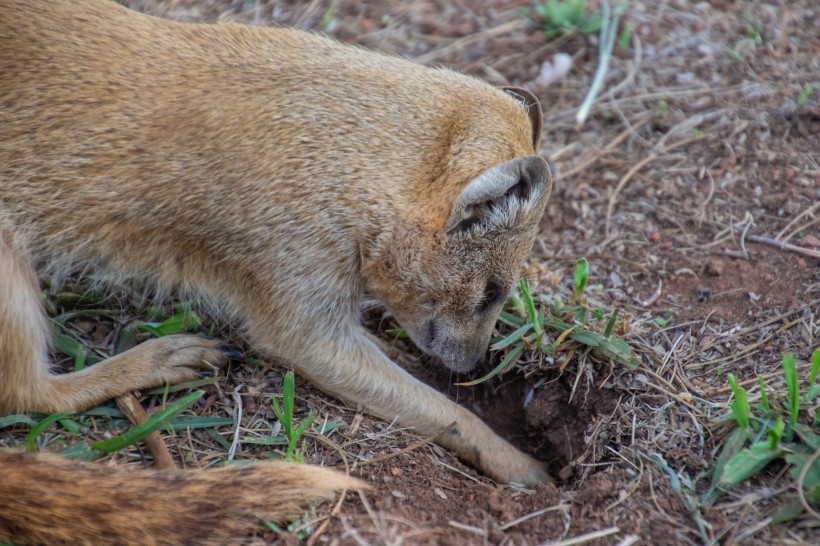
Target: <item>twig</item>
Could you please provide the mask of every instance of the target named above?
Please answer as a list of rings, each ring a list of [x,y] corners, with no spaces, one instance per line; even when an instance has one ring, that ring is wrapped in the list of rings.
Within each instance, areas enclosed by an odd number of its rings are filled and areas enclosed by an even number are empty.
[[[628,137],[653,120],[653,115],[647,115],[632,126],[628,127],[608,143],[600,152],[589,154],[593,156],[586,159],[571,169],[567,171],[559,173],[556,182],[579,173],[585,170],[596,162],[600,160],[601,156],[610,151],[623,142]]]
[[[598,531],[596,531],[561,541],[543,543],[542,546],[573,546],[583,544],[593,540],[606,537],[619,532],[620,530],[618,527],[615,526]]]
[[[785,233],[795,224],[803,217],[812,213],[816,210],[820,209],[820,203],[817,203],[806,209],[796,216],[775,236],[775,239],[780,240],[788,240],[794,234],[788,235],[790,236],[784,238]]]
[[[478,33],[468,35],[458,39],[449,44],[431,51],[423,55],[416,57],[414,61],[422,64],[430,62],[442,56],[446,53],[454,49],[462,48],[472,43],[484,40],[490,37],[516,31],[522,28],[526,25],[526,21],[522,19],[515,19]]]
[[[381,463],[424,446],[429,443],[434,441],[442,435],[452,429],[456,426],[456,422],[454,422],[439,431],[400,450],[367,460],[358,463],[358,466],[362,466],[377,463]]]
[[[177,469],[176,465],[158,430],[149,435],[143,440],[154,459],[154,466],[159,469]],[[129,393],[121,396],[116,399],[116,403],[118,407],[133,425],[138,425],[147,421],[149,417],[136,398],[133,394]]]
[[[803,321],[800,317],[788,323],[768,336],[757,342],[749,345],[742,349],[724,357],[702,362],[691,363],[684,366],[687,370],[696,369],[723,362],[732,362],[742,357],[748,353],[768,343],[771,339]]]
[[[311,535],[306,542],[306,546],[313,546],[328,527],[332,517],[337,516],[341,510],[342,505],[348,490],[346,486],[341,492],[337,501],[327,518]],[[317,434],[310,434],[311,437],[319,440],[326,445],[337,451],[344,463],[346,474],[350,477],[350,467],[347,460],[347,457],[339,445],[321,435]]]
[[[452,527],[464,531],[469,532],[482,537],[486,539],[489,535],[487,530],[477,527],[464,524],[454,520],[451,520],[447,523]]]
[[[647,299],[643,301],[639,302],[642,307],[649,307],[655,302],[659,299],[662,294],[662,289],[663,285],[661,277],[658,279],[659,283],[657,288],[653,294]]]
[[[797,484],[799,499],[804,509],[816,519],[820,522],[820,514],[811,507],[805,498],[804,487],[803,485],[809,469],[820,456],[820,449],[818,449],[810,456],[802,469],[797,480]]]
[[[749,258],[748,252],[745,245],[745,241],[748,235],[748,232],[754,223],[753,219],[747,210],[746,215],[745,224],[741,233],[739,240],[740,245],[744,258],[748,260]]]
[[[500,526],[498,529],[504,531],[528,520],[552,511],[561,510],[567,510],[571,507],[569,504],[559,503],[559,504],[539,510],[532,512]]]
[[[605,235],[609,238],[610,230],[611,218],[617,196],[633,176],[645,166],[656,159],[661,155],[669,152],[674,149],[705,138],[705,134],[693,137],[683,139],[664,147],[658,151],[654,151],[635,165],[622,177],[609,197],[607,206],[605,228]],[[671,131],[665,136],[668,136],[673,132]],[[659,143],[662,144],[663,138]]]
[[[779,241],[768,237],[753,235],[748,235],[747,239],[751,241],[772,246],[781,250],[786,250],[816,258],[820,258],[820,251],[806,248]]]
[[[820,223],[820,215],[812,220],[804,224],[790,232],[789,234],[781,239],[784,242],[788,242],[789,239],[811,227],[815,224]]]
[[[236,386],[232,394],[232,396],[236,404],[234,419],[234,425],[235,427],[233,440],[229,449],[227,456],[227,460],[230,461],[234,459],[239,443],[239,438],[241,427],[241,421],[243,412],[242,399],[239,392],[243,386],[242,384]]]

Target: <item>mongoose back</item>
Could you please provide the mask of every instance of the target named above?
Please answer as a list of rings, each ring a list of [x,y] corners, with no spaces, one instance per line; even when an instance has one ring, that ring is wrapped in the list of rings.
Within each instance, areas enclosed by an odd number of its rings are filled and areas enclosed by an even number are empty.
[[[203,368],[226,363],[218,341],[189,335],[154,339],[79,372],[52,374],[47,357],[49,327],[40,303],[36,274],[84,274],[116,284],[133,279],[191,293],[242,320],[254,348],[288,365],[326,391],[429,435],[455,423],[438,441],[498,481],[533,484],[549,479],[540,464],[501,439],[475,416],[411,376],[386,357],[359,323],[362,300],[375,297],[396,317],[418,347],[455,371],[471,371],[485,351],[501,305],[516,285],[551,190],[550,168],[537,153],[542,117],[535,97],[521,89],[497,89],[478,79],[341,44],[302,31],[227,24],[182,24],[145,16],[105,0],[9,0],[0,11],[0,413],[80,411],[127,392],[192,379]],[[128,508],[149,522],[152,505],[133,502]],[[29,470],[15,484],[25,495],[26,480],[47,479]],[[52,491],[71,487],[71,477],[57,473]],[[180,479],[179,504],[192,498]],[[0,468],[10,466],[11,455],[0,455]]]

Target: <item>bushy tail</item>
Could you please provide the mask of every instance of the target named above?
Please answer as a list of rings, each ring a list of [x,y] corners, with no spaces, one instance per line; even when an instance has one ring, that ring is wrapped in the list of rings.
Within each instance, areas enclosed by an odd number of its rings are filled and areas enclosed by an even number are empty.
[[[10,541],[20,546],[28,544],[91,544],[95,545],[122,544],[180,545],[185,544],[223,544],[240,541],[260,527],[260,517],[272,521],[281,521],[298,514],[309,500],[330,498],[336,490],[366,488],[362,481],[322,467],[280,462],[238,465],[218,469],[174,471],[143,469],[131,469],[79,462],[44,453],[0,452],[0,540]]]

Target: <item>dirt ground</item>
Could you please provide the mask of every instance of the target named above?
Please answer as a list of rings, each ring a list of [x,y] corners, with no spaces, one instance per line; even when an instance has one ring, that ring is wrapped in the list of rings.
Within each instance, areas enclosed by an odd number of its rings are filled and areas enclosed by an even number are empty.
[[[781,354],[795,353],[803,377],[811,351],[820,345],[820,50],[820,6],[814,1],[629,2],[622,23],[633,29],[624,49],[618,46],[588,120],[578,127],[575,117],[598,64],[598,36],[575,33],[548,40],[529,0],[324,1],[132,0],[126,5],[167,18],[195,21],[231,21],[294,26],[328,33],[343,41],[393,53],[430,65],[443,65],[501,84],[525,86],[537,94],[545,110],[543,152],[561,171],[534,250],[530,272],[543,295],[568,293],[575,260],[585,256],[591,264],[590,302],[631,316],[627,340],[642,358],[637,370],[594,359],[584,350],[570,351],[554,362],[526,366],[477,388],[457,387],[449,375],[395,347],[414,372],[487,420],[498,432],[547,463],[557,483],[532,490],[496,485],[436,446],[391,423],[379,421],[300,382],[297,403],[314,407],[321,421],[345,424],[324,435],[313,434],[306,440],[308,462],[349,468],[375,487],[365,495],[348,494],[341,505],[322,504],[287,531],[257,536],[258,543],[505,545],[570,544],[819,544],[820,522],[807,514],[786,524],[770,523],[788,483],[776,465],[707,506],[698,502],[726,431],[715,419],[727,413],[727,373],[733,373],[751,390],[762,375],[772,392],[782,391]],[[234,364],[229,377],[210,387],[200,412],[230,418],[237,410],[231,391],[244,384],[242,427],[252,431],[260,420],[276,421],[268,398],[280,389],[282,372],[273,362],[259,366]],[[181,433],[169,443],[182,464],[202,464],[225,451],[202,431]],[[570,73],[550,82],[549,64],[558,52],[572,56]],[[247,446],[246,456],[263,455],[269,447]],[[146,397],[146,406],[159,405],[160,397]]]

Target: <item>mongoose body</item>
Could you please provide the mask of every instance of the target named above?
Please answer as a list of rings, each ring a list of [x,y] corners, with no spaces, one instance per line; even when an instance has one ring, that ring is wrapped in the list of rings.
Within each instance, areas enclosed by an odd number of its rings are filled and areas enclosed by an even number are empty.
[[[541,124],[537,101],[523,90],[498,90],[480,80],[354,47],[300,31],[227,24],[181,24],[141,15],[106,0],[9,0],[0,9],[0,415],[20,411],[79,411],[132,390],[191,379],[201,368],[225,363],[218,341],[186,335],[155,339],[80,372],[52,375],[47,358],[49,328],[40,304],[35,272],[86,274],[116,283],[134,279],[176,289],[203,299],[243,321],[254,348],[287,364],[331,394],[362,404],[375,414],[431,434],[456,423],[439,441],[498,481],[533,484],[548,480],[542,466],[501,439],[476,417],[403,371],[383,354],[359,323],[359,308],[365,297],[381,300],[420,348],[457,372],[470,370],[484,353],[502,302],[513,290],[537,231],[551,187],[548,164],[536,154]]]

